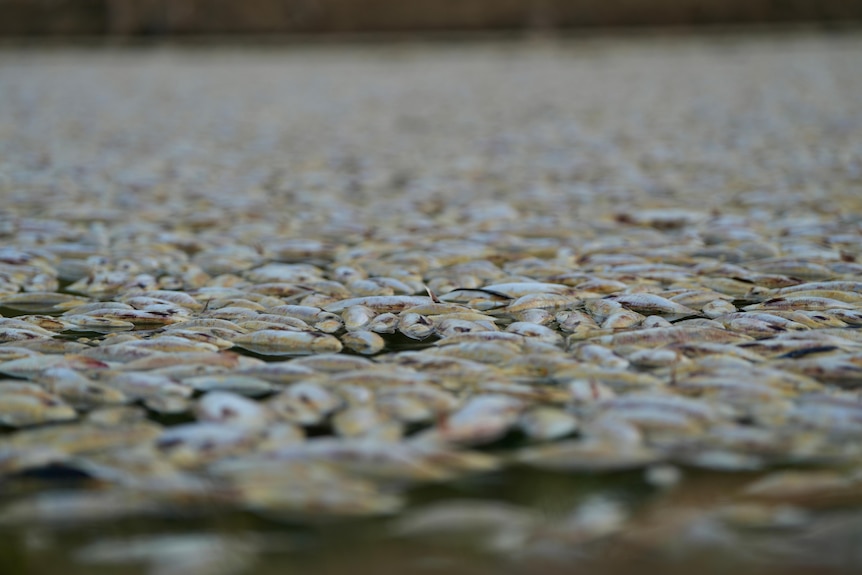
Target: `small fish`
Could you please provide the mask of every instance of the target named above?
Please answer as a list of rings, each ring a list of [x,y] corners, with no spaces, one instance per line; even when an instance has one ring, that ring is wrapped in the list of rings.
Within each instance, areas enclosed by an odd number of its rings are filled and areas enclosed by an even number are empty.
[[[379,335],[371,331],[358,330],[350,332],[347,332],[340,337],[341,342],[346,348],[363,355],[373,355],[382,351],[385,346],[385,340]]]
[[[273,330],[263,330],[237,336],[233,341],[234,345],[265,355],[298,355],[316,353],[336,353],[342,350],[342,343],[335,337],[327,334],[312,332],[300,332]]]

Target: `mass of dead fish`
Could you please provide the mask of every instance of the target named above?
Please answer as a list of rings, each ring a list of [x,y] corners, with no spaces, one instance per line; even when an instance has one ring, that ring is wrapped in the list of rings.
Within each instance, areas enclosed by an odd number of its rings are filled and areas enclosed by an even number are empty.
[[[780,186],[767,160],[753,165],[723,143],[679,167],[650,131],[638,134],[640,145],[629,146],[625,134],[583,142],[579,132],[538,131],[522,138],[548,138],[546,164],[507,151],[520,149],[521,134],[488,143],[487,159],[456,153],[422,171],[423,153],[403,175],[378,164],[337,156],[301,161],[268,150],[275,136],[250,151],[236,150],[230,167],[199,171],[157,147],[144,175],[106,182],[71,169],[37,179],[37,172],[0,169],[0,488],[39,479],[39,493],[0,492],[0,526],[75,525],[127,517],[170,517],[214,510],[252,514],[277,521],[313,521],[320,517],[386,516],[393,537],[478,537],[482,548],[514,557],[571,552],[609,539],[633,547],[701,537],[729,549],[739,541],[736,529],[790,529],[810,522],[824,509],[862,505],[862,194],[858,193],[859,123],[832,118],[830,106],[800,115],[799,135],[777,142],[795,150],[784,169],[801,165]],[[411,499],[420,487],[492,483],[509,472],[571,478],[571,485],[623,476],[637,478],[657,499],[709,473],[740,478],[736,486],[691,517],[634,508],[627,500],[593,494],[549,513],[488,499],[413,505]],[[82,562],[110,563],[117,552],[152,562],[167,542],[144,540],[82,549]],[[740,136],[722,132],[733,146],[773,146],[780,122],[750,134],[739,121]],[[165,554],[179,557],[213,546],[213,538],[191,538]],[[825,123],[836,142],[820,150],[804,130]],[[811,175],[817,165],[848,180],[828,190]],[[55,490],[51,478],[74,478],[72,488]],[[701,119],[711,107],[689,111]]]
[[[836,234],[859,225],[853,220],[807,222],[796,238],[792,219],[774,227],[742,218],[677,213],[686,221],[672,227],[620,219],[612,236],[567,249],[570,239],[557,237],[556,252],[522,250],[506,255],[489,242],[474,259],[449,248],[415,250],[408,266],[400,243],[379,237],[373,247],[332,241],[312,256],[282,258],[277,237],[259,236],[256,250],[220,245],[218,266],[199,254],[192,258],[172,243],[144,244],[146,232],[126,239],[129,245],[106,250],[89,245],[86,229],[56,219],[57,234],[80,236],[74,249],[19,245],[2,252],[9,279],[0,300],[4,315],[0,320],[0,406],[2,473],[11,477],[49,466],[64,466],[100,482],[162,499],[214,497],[223,505],[281,514],[376,514],[396,511],[407,486],[517,466],[582,473],[672,465],[747,471],[785,464],[847,466],[862,457],[862,346],[853,314],[862,315],[862,286],[847,254],[862,256],[862,239],[835,252],[822,247],[810,262],[832,272],[808,279],[795,262],[738,259],[733,265],[703,255],[706,241],[734,249],[733,229],[743,229],[776,252],[816,240],[810,234]],[[67,282],[64,291],[27,290],[35,261],[40,274]],[[158,424],[158,415],[182,418],[179,425]],[[132,263],[124,254],[136,250],[147,267]],[[487,450],[507,437],[512,448]],[[0,517],[20,517],[20,507]]]

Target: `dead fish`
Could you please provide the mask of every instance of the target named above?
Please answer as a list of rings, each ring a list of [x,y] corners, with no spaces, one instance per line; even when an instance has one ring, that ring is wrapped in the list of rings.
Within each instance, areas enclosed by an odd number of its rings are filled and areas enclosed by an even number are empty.
[[[747,311],[776,309],[781,310],[792,310],[823,311],[829,309],[854,309],[854,305],[837,300],[823,297],[786,295],[767,299],[759,303],[746,306],[743,309]]]
[[[272,422],[273,415],[264,404],[259,403],[237,394],[223,391],[212,391],[204,394],[198,401],[194,409],[196,415],[199,421],[204,421],[251,428],[265,428]]]
[[[402,438],[403,428],[400,422],[390,419],[383,413],[377,410],[374,406],[366,404],[350,405],[332,417],[332,425],[337,435],[347,438],[365,437],[383,441],[397,442]]]
[[[646,315],[662,315],[668,317],[672,320],[690,316],[696,316],[700,315],[698,311],[686,306],[655,294],[647,293],[632,293],[608,296],[608,299],[612,300],[633,311]]]
[[[477,313],[471,307],[451,303],[441,302],[432,302],[425,304],[416,306],[402,310],[402,313],[415,313],[427,316],[433,316],[464,313]]]
[[[329,414],[343,406],[344,402],[337,394],[323,386],[312,382],[300,382],[289,387],[285,390],[269,399],[266,403],[269,409],[281,420],[305,426],[318,424]]]
[[[522,449],[516,453],[514,459],[522,464],[538,468],[558,471],[603,472],[642,468],[661,460],[660,455],[648,448],[638,444],[618,444],[609,440],[597,439],[588,440],[565,440]]]
[[[380,334],[394,334],[397,330],[400,320],[399,315],[387,312],[376,315],[367,325],[367,330]]]
[[[141,422],[108,430],[104,427],[86,423],[66,423],[55,425],[21,430],[6,439],[4,443],[14,448],[26,448],[33,449],[48,446],[66,454],[80,454],[110,450],[145,444],[154,439],[162,432],[162,427],[151,422]]]
[[[38,352],[27,348],[16,346],[2,345],[4,346],[0,346],[0,364],[14,360],[43,355]]]
[[[739,345],[710,342],[691,342],[670,344],[666,348],[680,353],[689,358],[698,358],[716,355],[725,355],[737,357],[748,362],[755,363],[763,361],[763,357],[754,350],[749,350],[748,346],[756,346],[762,344],[764,340],[759,341],[743,343]]]
[[[667,347],[655,349],[648,349],[638,348],[634,351],[628,354],[624,353],[623,354],[630,364],[642,368],[652,368],[667,367],[688,362],[688,358],[680,352],[674,349]]]
[[[170,353],[199,352],[216,352],[221,349],[213,344],[201,341],[197,341],[173,335],[160,335],[147,339],[143,339],[126,343],[125,345]]]
[[[789,296],[798,297],[817,297],[839,301],[851,304],[862,304],[862,293],[845,290],[823,289],[800,289],[792,291],[777,290],[777,297],[785,297]]]
[[[77,305],[86,303],[90,300],[77,296],[63,293],[35,291],[20,293],[0,295],[0,306],[26,312],[37,313],[56,311],[61,307],[65,309],[71,308]]]
[[[180,467],[197,467],[231,455],[238,455],[251,449],[263,438],[260,429],[209,422],[194,423],[177,425],[166,429],[155,440],[155,447],[167,456],[170,462]]]
[[[368,480],[346,474],[341,467],[329,461],[302,456],[273,461],[271,451],[264,461],[247,458],[218,463],[210,467],[211,472],[228,481],[236,492],[243,507],[261,512],[271,517],[280,517],[282,513],[287,518],[305,515],[312,516],[355,516],[388,514],[397,510],[403,504],[400,497],[384,493]],[[309,448],[303,445],[284,448],[297,453],[308,452]]]
[[[862,310],[829,309],[828,309],[823,312],[822,313],[833,320],[842,322],[848,325],[855,326],[862,326]]]
[[[773,337],[778,333],[786,332],[788,328],[784,326],[797,326],[802,329],[808,329],[808,328],[794,322],[769,321],[755,317],[745,317],[743,313],[742,317],[727,318],[723,320],[720,318],[717,319],[730,331],[743,334],[757,339]]]
[[[573,282],[576,293],[595,293],[601,295],[605,295],[626,289],[629,286],[624,282],[593,276],[586,280]],[[581,276],[575,276],[577,279]]]
[[[862,436],[862,402],[855,398],[836,396],[825,394],[811,394],[797,400],[789,416],[791,420],[805,426],[822,430],[832,436],[838,436],[857,437]]]
[[[456,450],[430,442],[415,441],[395,443],[373,439],[356,439],[314,438],[306,442],[269,453],[267,457],[291,461],[319,462],[337,465],[341,469],[370,478],[406,481],[445,481],[473,473],[487,472],[496,469],[499,464],[496,458],[482,453]]]
[[[340,313],[352,306],[357,305],[361,305],[369,308],[378,313],[393,312],[400,312],[407,308],[432,303],[431,297],[423,296],[395,295],[388,296],[372,296],[353,298],[339,301],[335,303],[324,306],[324,311],[335,313]]]
[[[589,340],[600,344],[612,347],[623,345],[657,346],[675,343],[681,344],[699,342],[724,343],[739,343],[752,340],[749,336],[734,333],[727,330],[710,327],[679,327],[674,325],[670,327],[658,327],[595,337]]]
[[[284,331],[313,331],[308,327],[302,329],[288,325],[283,322],[277,322],[265,321],[257,319],[237,319],[236,322],[248,333],[265,330]]]
[[[131,323],[136,326],[161,326],[173,324],[186,320],[188,316],[180,312],[178,308],[170,308],[166,310],[156,310],[150,311],[131,309],[102,308],[87,312],[83,315],[90,315],[96,317],[118,320]]]
[[[456,288],[440,296],[441,301],[448,303],[459,303],[478,311],[488,311],[506,306],[513,298],[502,293],[492,291],[486,288]]]
[[[553,407],[542,406],[532,408],[522,414],[519,420],[519,425],[528,438],[538,441],[545,441],[558,439],[572,434],[578,427],[578,421],[576,417],[567,411]]]
[[[298,364],[293,361],[281,361],[279,362],[268,362],[256,365],[241,368],[233,372],[235,375],[252,377],[261,379],[278,384],[288,384],[311,378],[318,372],[310,367]]]
[[[186,384],[181,383],[169,377],[151,372],[131,372],[108,370],[103,370],[95,376],[96,380],[106,384],[122,393],[127,397],[134,400],[141,400],[163,395],[172,395],[187,398],[193,394],[194,388]]]
[[[76,354],[89,348],[88,344],[56,338],[37,338],[39,339],[21,340],[5,344],[0,344],[0,347],[10,346],[18,348],[26,348],[44,354]]]
[[[349,349],[357,353],[365,355],[373,355],[382,351],[385,346],[385,342],[381,336],[373,332],[361,330],[356,330],[345,334],[340,337],[342,344]]]
[[[234,344],[254,352],[269,355],[299,355],[317,353],[334,353],[340,352],[343,346],[337,338],[327,334],[312,332],[301,332],[270,330],[263,330],[246,334],[242,334],[233,340]]]
[[[760,301],[769,297],[770,291],[768,288],[757,285],[749,281],[743,281],[738,279],[721,277],[705,277],[701,279],[703,286],[718,292],[724,294],[734,297],[735,299]]]
[[[722,299],[716,299],[704,305],[701,309],[703,314],[710,319],[714,319],[720,316],[738,312],[737,308],[732,303]]]
[[[854,388],[862,386],[862,355],[840,354],[842,355],[828,355],[821,357],[817,356],[810,358],[787,360],[777,362],[777,367],[793,372],[804,374],[823,382],[827,382],[845,388]]]
[[[362,357],[329,353],[324,353],[311,356],[301,357],[291,360],[289,365],[326,373],[337,373],[372,368],[375,364],[372,360]]]
[[[241,368],[261,363],[261,361],[243,357],[232,352],[219,351],[221,352],[189,352],[165,353],[161,352],[123,363],[117,367],[125,371],[146,371],[180,366],[187,367],[195,365],[212,366],[227,368]]]
[[[184,307],[194,311],[200,311],[205,307],[203,303],[189,294],[181,291],[169,290],[154,290],[143,292],[141,295],[145,297],[149,297],[165,301],[166,302]]]
[[[184,330],[194,330],[199,328],[224,330],[224,333],[245,333],[246,331],[234,322],[225,319],[213,318],[201,318],[199,317],[186,320],[177,326],[165,326],[168,333],[176,328]]]
[[[572,350],[576,358],[587,363],[594,363],[606,367],[620,369],[624,369],[629,366],[629,362],[615,353],[610,349],[600,345],[584,343],[574,345]]]
[[[434,334],[435,330],[433,322],[428,318],[420,314],[412,313],[402,313],[399,319],[398,332],[411,339],[420,341],[426,339]]]
[[[842,292],[848,292],[857,294],[862,293],[862,282],[850,280],[829,280],[825,281],[819,281],[802,283],[777,289],[775,295],[784,295],[796,292],[804,292],[814,290],[826,290]]]
[[[832,314],[830,310],[822,311],[770,310],[768,315],[782,317],[787,320],[801,324],[811,329],[816,329],[830,327],[846,327],[848,324],[836,317],[841,314]],[[854,310],[837,310],[840,311],[847,311],[854,312]]]
[[[486,443],[496,440],[507,432],[517,421],[520,414],[525,409],[525,403],[509,396],[488,394],[472,396],[461,408],[450,415],[439,425],[438,430],[441,437],[444,441],[462,444],[475,445]]]
[[[516,334],[523,337],[555,345],[562,344],[563,340],[562,336],[554,330],[544,326],[527,322],[513,322],[506,327],[505,333]],[[462,336],[454,336],[457,337],[464,337]]]
[[[434,318],[434,328],[437,334],[442,338],[446,338],[465,333],[488,331],[497,331],[497,328],[489,329],[488,325],[475,321],[451,318],[441,319]]]
[[[221,336],[233,337],[237,333],[220,331],[218,328],[198,328],[193,330],[183,329],[175,329],[168,332],[171,336],[187,339],[196,342],[204,343],[215,347],[211,351],[230,349],[234,345],[232,341],[228,340]],[[218,331],[222,335],[215,335]]]
[[[494,310],[493,313],[498,314],[514,314],[521,313],[528,310],[550,310],[564,308],[576,307],[581,304],[581,300],[571,295],[563,295],[551,293],[532,293],[521,296],[504,307]]]
[[[109,367],[106,363],[84,357],[74,356],[67,357],[60,355],[46,355],[38,354],[0,363],[0,373],[31,380],[50,368],[57,367],[88,369],[100,369]]]
[[[376,409],[387,418],[398,422],[411,424],[426,423],[433,421],[437,415],[434,411],[419,398],[407,395],[399,394],[391,394],[376,398],[375,405]]]
[[[509,361],[520,354],[522,350],[518,344],[508,341],[491,341],[487,342],[480,341],[476,342],[465,342],[449,345],[432,350],[429,354],[434,356],[459,359],[490,366],[495,366]],[[489,367],[485,369],[495,369],[495,367]],[[449,338],[439,341],[445,341]]]
[[[87,408],[91,407],[126,403],[129,399],[123,392],[110,386],[92,380],[68,367],[57,366],[49,368],[39,373],[36,380],[50,392],[60,397],[73,406],[78,406]]]
[[[570,337],[577,339],[585,339],[599,330],[599,326],[593,318],[585,312],[574,310],[560,311],[554,316],[561,331],[572,334]]]
[[[24,427],[52,422],[65,421],[75,419],[77,415],[74,409],[58,397],[47,392],[38,385],[21,383],[1,383],[0,388],[0,424],[12,427]]]
[[[746,342],[739,345],[739,349],[755,354],[762,359],[768,359],[783,356],[800,356],[815,353],[831,352],[847,349],[847,347],[839,343],[817,339],[802,340],[798,339],[771,338],[773,339],[764,339],[752,342]]]
[[[507,282],[487,285],[481,288],[488,291],[503,294],[510,298],[515,299],[528,295],[535,294],[568,294],[573,293],[572,287],[561,284],[557,284],[542,282]]]
[[[345,327],[349,331],[354,331],[366,328],[369,322],[378,314],[366,306],[358,305],[347,307],[342,313],[342,317]]]
[[[822,265],[813,262],[800,259],[788,258],[773,258],[769,259],[756,261],[749,264],[751,268],[763,273],[779,274],[803,279],[816,280],[824,280],[834,275],[829,269]]]
[[[215,391],[230,392],[237,394],[254,397],[270,394],[274,389],[272,383],[263,379],[247,375],[229,374],[215,374],[184,378],[182,383],[199,391],[211,392]]]
[[[597,324],[601,324],[612,315],[623,311],[623,306],[619,302],[606,298],[585,300],[584,305],[586,310]]]
[[[135,325],[133,322],[108,317],[94,316],[83,314],[76,314],[72,315],[64,315],[63,320],[67,323],[66,331],[90,331],[102,333],[109,333],[115,331],[129,330],[134,329]]]
[[[643,314],[626,309],[622,309],[608,315],[601,324],[601,328],[606,330],[617,331],[639,325],[647,319]],[[650,316],[654,318],[659,316]]]
[[[61,319],[45,315],[24,315],[14,318],[0,318],[0,325],[11,327],[21,327],[29,329],[33,326],[51,332],[57,332],[64,331],[68,327],[66,322]],[[10,322],[21,322],[18,325],[14,325]]]
[[[547,326],[555,320],[555,316],[551,311],[543,309],[529,309],[512,314],[512,316],[515,321],[531,323]]]
[[[632,389],[658,387],[665,383],[662,379],[654,375],[615,368],[609,368],[585,364],[581,364],[570,367],[560,369],[553,374],[553,380],[562,383],[569,383],[573,380],[585,380],[601,383],[616,391],[623,391]]]
[[[147,418],[146,412],[142,407],[129,405],[124,405],[120,406],[111,406],[99,408],[89,412],[86,416],[85,422],[104,427],[119,427],[135,423],[144,422]]]
[[[454,335],[444,338],[434,342],[434,346],[446,347],[468,343],[510,343],[519,346],[523,344],[525,336],[521,334],[508,332],[483,331],[481,332],[471,332]],[[531,329],[538,326],[529,323],[525,329]]]
[[[29,328],[21,328],[5,327],[0,324],[0,343],[11,342],[18,342],[31,340],[52,339],[55,334],[46,330],[42,330],[36,326]]]

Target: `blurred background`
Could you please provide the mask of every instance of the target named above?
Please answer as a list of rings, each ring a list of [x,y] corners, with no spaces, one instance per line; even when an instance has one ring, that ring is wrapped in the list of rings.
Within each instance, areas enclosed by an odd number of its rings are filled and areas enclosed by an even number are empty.
[[[862,1],[852,0],[240,0],[0,0],[0,36],[104,36],[123,37],[191,35],[310,35],[460,31],[541,31],[599,27],[682,26],[786,23],[790,22],[831,24],[862,21]]]

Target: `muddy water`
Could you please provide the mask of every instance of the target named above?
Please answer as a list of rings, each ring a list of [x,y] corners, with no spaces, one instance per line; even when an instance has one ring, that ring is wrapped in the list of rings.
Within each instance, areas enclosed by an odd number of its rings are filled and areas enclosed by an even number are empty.
[[[537,512],[540,522],[532,541],[518,549],[498,548],[488,542],[495,527],[463,531],[455,529],[410,536],[399,534],[399,518],[341,519],[277,518],[212,509],[188,510],[174,517],[47,525],[39,523],[0,528],[0,560],[7,575],[149,573],[261,573],[310,572],[331,575],[394,573],[518,574],[536,572],[568,573],[573,569],[596,570],[605,573],[639,573],[646,569],[659,569],[667,573],[726,573],[729,568],[738,573],[854,573],[862,563],[858,542],[862,532],[862,511],[841,504],[827,505],[796,525],[741,528],[731,533],[708,520],[718,506],[733,500],[743,486],[760,477],[755,473],[724,473],[683,469],[684,482],[674,488],[659,488],[648,484],[642,471],[591,475],[569,475],[516,468],[450,484],[412,489],[407,512],[456,499],[513,505]],[[613,501],[633,517],[624,531],[585,542],[553,534],[553,527],[588,500]],[[87,488],[87,480],[75,479],[61,470],[45,470],[36,478],[19,479],[5,489],[2,503],[29,492],[60,488]],[[231,548],[213,565],[207,561],[214,548]],[[179,543],[189,547],[183,552],[173,548]],[[203,537],[208,544],[194,546]]]

